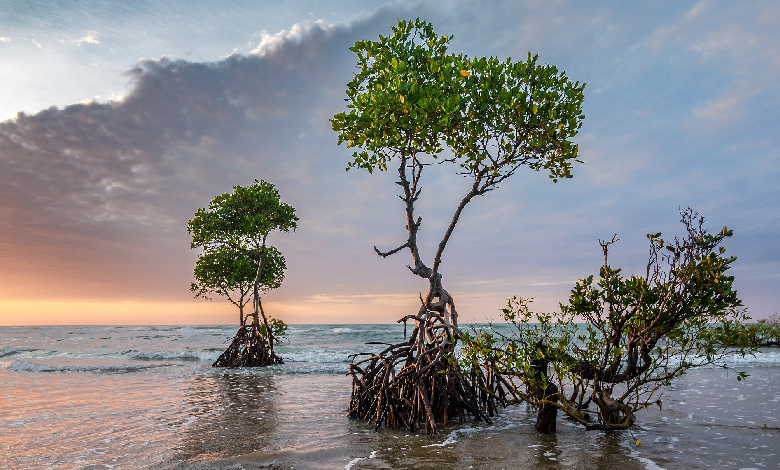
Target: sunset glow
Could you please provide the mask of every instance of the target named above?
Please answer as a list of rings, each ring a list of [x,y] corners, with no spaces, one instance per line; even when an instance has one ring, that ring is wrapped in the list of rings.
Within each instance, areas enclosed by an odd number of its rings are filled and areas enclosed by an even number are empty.
[[[329,119],[344,109],[345,85],[352,77],[356,58],[349,48],[355,41],[387,33],[398,18],[424,17],[441,33],[452,36],[451,50],[473,55],[521,59],[531,52],[585,86],[584,125],[576,139],[582,164],[573,165],[573,178],[552,184],[542,172],[525,171],[469,205],[445,251],[441,270],[459,303],[462,318],[478,321],[501,318],[499,310],[511,296],[534,297],[537,309],[552,310],[567,297],[575,279],[598,273],[602,258],[597,239],[621,238],[609,254],[626,272],[641,273],[645,269],[648,233],[680,234],[679,210],[689,206],[706,217],[712,231],[725,225],[735,231],[727,252],[738,257],[733,269],[739,293],[753,318],[766,318],[779,309],[780,167],[780,95],[777,90],[780,8],[774,2],[670,4],[658,9],[650,1],[630,5],[563,2],[537,8],[530,3],[498,2],[488,9],[474,2],[343,2],[331,6],[312,1],[270,6],[259,3],[222,12],[217,4],[158,3],[143,8],[117,4],[102,9],[53,3],[38,7],[20,5],[3,18],[0,46],[4,80],[0,89],[0,325],[81,324],[234,323],[238,312],[225,300],[193,300],[189,288],[197,252],[190,249],[186,222],[215,196],[260,178],[272,182],[301,218],[295,233],[274,233],[269,239],[288,259],[285,282],[267,298],[270,313],[293,323],[389,323],[413,310],[424,287],[408,272],[409,252],[381,259],[372,247],[388,250],[403,244],[405,219],[392,172],[344,171],[352,150],[338,144]],[[422,256],[431,256],[467,181],[443,166],[427,174],[420,203]]]

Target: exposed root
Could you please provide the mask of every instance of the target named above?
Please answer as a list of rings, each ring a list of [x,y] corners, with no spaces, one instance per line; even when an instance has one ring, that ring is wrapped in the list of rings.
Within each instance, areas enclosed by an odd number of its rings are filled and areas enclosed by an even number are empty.
[[[240,326],[230,345],[211,366],[216,367],[226,367],[231,368],[265,366],[284,363],[282,358],[276,355],[269,346],[269,341],[265,336],[261,335],[258,328],[254,324]]]
[[[586,426],[586,430],[617,430],[628,429],[632,427],[636,420],[633,411],[629,406],[622,402],[613,398],[602,392],[594,393],[593,398],[600,411],[602,423]]]
[[[430,343],[420,339],[428,335],[419,335],[417,326],[407,342],[391,345],[378,354],[362,354],[354,356],[349,372],[353,381],[352,395],[348,413],[348,417],[366,420],[378,429],[381,425],[413,431],[424,426],[426,433],[436,435],[438,423],[446,426],[453,422],[463,423],[468,415],[478,421],[490,422],[489,417],[497,411],[492,396],[479,393],[469,379],[463,375],[454,354],[453,342],[442,341],[442,336]]]

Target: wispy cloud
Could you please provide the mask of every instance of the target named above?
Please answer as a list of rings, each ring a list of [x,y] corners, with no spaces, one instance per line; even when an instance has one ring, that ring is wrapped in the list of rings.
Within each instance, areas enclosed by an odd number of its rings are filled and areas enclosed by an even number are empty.
[[[312,303],[339,303],[350,304],[354,303],[365,304],[372,304],[392,306],[415,306],[415,299],[418,294],[410,292],[405,293],[390,294],[384,293],[362,294],[341,295],[317,294],[308,298],[305,302]]]
[[[258,44],[254,49],[249,54],[263,56],[276,52],[286,44],[292,43],[299,44],[306,37],[310,35],[312,30],[316,29],[326,33],[333,27],[331,26],[326,26],[323,20],[315,20],[317,21],[306,23],[296,23],[288,29],[283,30],[275,34],[271,34],[264,30],[260,34],[261,38]]]
[[[71,44],[80,47],[85,44],[95,45],[99,45],[100,43],[97,31],[87,31],[84,35],[76,39],[70,38],[61,39],[58,41],[62,44]]]

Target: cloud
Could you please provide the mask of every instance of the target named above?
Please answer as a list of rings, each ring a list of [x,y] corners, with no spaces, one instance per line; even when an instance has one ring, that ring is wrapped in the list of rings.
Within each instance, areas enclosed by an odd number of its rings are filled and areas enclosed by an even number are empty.
[[[328,119],[344,108],[344,89],[354,70],[354,54],[347,49],[357,40],[385,35],[398,18],[429,17],[439,32],[456,34],[453,46],[470,54],[524,57],[528,50],[541,52],[543,61],[556,64],[575,80],[586,81],[586,122],[578,141],[584,164],[574,167],[575,178],[552,185],[543,174],[526,171],[469,205],[444,255],[442,271],[465,316],[479,320],[496,313],[510,295],[537,297],[539,309],[549,310],[566,297],[572,280],[596,272],[601,263],[597,240],[617,232],[624,241],[615,249],[615,260],[629,272],[640,272],[646,255],[646,233],[660,230],[677,234],[677,207],[692,205],[719,226],[727,224],[750,235],[728,248],[740,256],[741,272],[754,285],[771,285],[766,274],[780,264],[772,244],[780,233],[776,126],[780,126],[772,51],[779,38],[770,27],[774,7],[719,7],[703,3],[695,13],[686,6],[660,12],[646,5],[618,8],[605,4],[597,8],[564,2],[548,5],[495,3],[496,10],[471,2],[423,2],[410,6],[394,4],[351,24],[299,23],[275,34],[264,33],[246,57],[235,53],[212,63],[166,58],[142,60],[128,72],[129,90],[107,102],[89,100],[62,108],[50,108],[0,123],[0,298],[186,300],[195,254],[188,249],[187,220],[216,195],[261,178],[276,183],[284,200],[297,208],[301,221],[297,233],[272,235],[271,242],[285,252],[289,267],[285,285],[271,294],[272,304],[295,313],[295,321],[306,321],[309,315],[346,315],[355,322],[366,316],[362,309],[370,305],[372,318],[392,320],[407,312],[427,285],[407,272],[407,252],[383,260],[370,247],[394,248],[404,241],[404,219],[391,173],[344,172],[350,150],[337,146]],[[432,252],[466,181],[442,165],[426,169],[420,242],[425,257]],[[766,308],[780,300],[772,289],[749,289],[749,304]],[[99,37],[91,32],[74,41],[94,45]],[[712,41],[724,26],[730,40]],[[740,18],[730,30],[728,16]]]
[[[249,53],[253,55],[264,56],[277,52],[288,43],[300,44],[303,39],[311,33],[313,27],[326,34],[331,27],[326,26],[322,20],[317,20],[311,23],[297,23],[287,30],[283,30],[273,35],[264,30],[260,34],[261,38],[259,44]]]
[[[96,45],[101,44],[97,36],[97,32],[91,31],[81,37],[71,42],[79,47],[83,44],[91,44]]]
[[[0,206],[7,216],[0,220],[0,248],[11,255],[0,272],[3,295],[21,297],[33,294],[40,284],[58,282],[62,287],[47,291],[47,295],[115,297],[132,296],[159,298],[179,291],[186,298],[191,259],[185,225],[197,208],[236,184],[248,184],[257,177],[274,182],[286,198],[304,215],[300,231],[304,237],[316,232],[337,241],[359,230],[348,220],[333,221],[332,214],[349,212],[345,191],[350,191],[343,163],[331,166],[339,151],[327,119],[340,109],[342,88],[349,75],[351,30],[314,23],[292,29],[282,42],[250,56],[231,56],[219,62],[201,63],[166,59],[144,60],[127,73],[133,86],[125,96],[104,104],[89,100],[60,109],[54,107],[32,115],[24,114],[0,124]]]
[[[98,33],[95,31],[88,31],[82,36],[78,38],[74,39],[69,38],[57,40],[62,44],[72,44],[80,47],[85,44],[98,45],[101,43],[98,37]]]
[[[4,43],[12,41],[11,40],[11,38],[7,37],[0,37],[0,42]]]

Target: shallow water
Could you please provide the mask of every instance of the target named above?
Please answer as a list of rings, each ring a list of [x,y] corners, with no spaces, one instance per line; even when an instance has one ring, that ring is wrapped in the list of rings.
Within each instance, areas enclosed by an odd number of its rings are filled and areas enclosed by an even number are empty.
[[[253,370],[222,370],[209,367],[234,332],[234,327],[92,327],[0,328],[0,468],[123,469],[247,468],[398,469],[602,468],[607,469],[780,468],[780,355],[779,349],[770,349],[751,359],[730,362],[730,369],[711,368],[694,371],[663,392],[663,410],[652,408],[638,413],[640,428],[627,432],[588,432],[561,418],[557,435],[545,436],[533,432],[534,411],[523,406],[508,408],[491,425],[469,423],[445,429],[436,437],[385,429],[375,432],[370,426],[344,418],[351,386],[346,374],[348,355],[373,349],[366,341],[400,341],[403,330],[396,325],[292,325],[289,334],[290,342],[280,349],[285,365]],[[735,366],[752,374],[746,381],[736,381]]]

